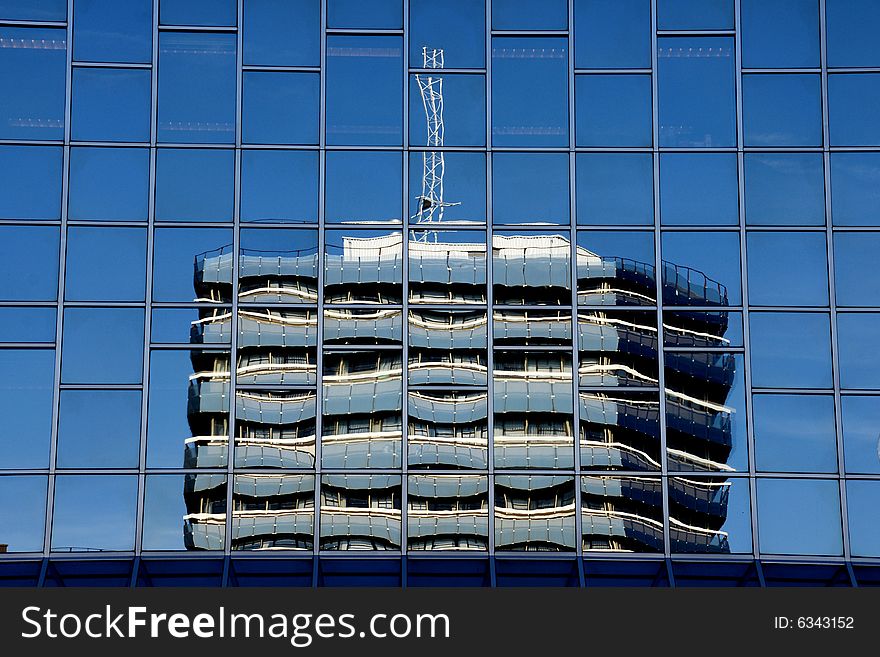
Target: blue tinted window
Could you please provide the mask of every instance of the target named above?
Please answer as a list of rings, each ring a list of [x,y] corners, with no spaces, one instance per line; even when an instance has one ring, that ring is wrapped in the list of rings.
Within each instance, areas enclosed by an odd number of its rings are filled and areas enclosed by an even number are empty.
[[[476,75],[451,75],[437,76],[430,74],[421,74],[410,77],[410,141],[411,145],[480,146],[485,145],[486,134],[485,93],[485,77]],[[428,113],[432,107],[431,94],[442,90],[443,97],[440,108],[444,126],[440,143],[428,144],[429,130],[429,117]],[[421,88],[426,88],[423,96]],[[426,104],[422,98],[428,99]],[[433,119],[434,111],[430,115]]]
[[[836,232],[834,236],[834,256],[836,300],[839,306],[880,306],[880,279],[877,275],[876,257],[880,250],[880,233],[850,233]]]
[[[880,124],[875,120],[880,107],[880,74],[837,74],[829,76],[828,83],[830,133],[830,142],[832,146],[880,146]]]
[[[149,150],[144,148],[120,148],[79,147],[70,149],[69,218],[77,220],[133,220],[146,221],[148,216],[149,196]]]
[[[9,301],[51,301],[56,299],[58,280],[59,232],[58,227],[26,226],[0,226],[0,300]]]
[[[327,39],[326,139],[328,144],[373,145],[400,145],[402,141],[403,88],[401,73],[403,38],[394,36],[332,36]]]
[[[745,210],[747,223],[754,225],[825,225],[823,157],[819,153],[750,153],[745,155],[744,165],[745,185]]]
[[[666,225],[738,225],[738,180],[736,155],[731,153],[665,153],[660,155],[660,210],[661,222]]]
[[[837,449],[833,397],[810,395],[754,395],[753,400],[753,409],[756,457],[756,463],[758,471],[783,472],[837,472]]]
[[[603,258],[620,258],[653,267],[654,263],[654,242],[652,233],[644,231],[603,231],[586,230],[577,232],[577,245]]]
[[[832,220],[835,225],[846,226],[861,226],[880,225],[880,153],[831,153]]]
[[[839,357],[840,363],[840,383],[842,388],[859,389],[880,389],[880,352],[877,348],[877,339],[880,334],[880,313],[862,313],[854,314],[848,313],[837,315]]]
[[[317,223],[318,199],[318,154],[314,151],[255,151],[243,151],[242,158],[241,221],[308,223]]]
[[[494,146],[568,146],[568,78],[567,74],[568,46],[566,38],[550,38],[494,37],[492,41],[492,139]]]
[[[156,221],[233,221],[234,184],[234,152],[230,150],[172,149],[159,149],[157,153],[156,176]]]
[[[877,47],[876,35],[880,32],[880,6],[873,0],[826,0],[826,18],[828,65],[836,67],[865,67],[880,66],[880,51]]]
[[[330,28],[402,28],[402,0],[374,0],[369,3],[364,3],[359,0],[328,0],[327,7],[327,23]]]
[[[48,343],[54,342],[56,327],[55,323],[56,309],[49,307],[24,307],[12,306],[10,307],[0,307],[0,342],[15,342]]]
[[[318,66],[320,62],[320,0],[249,0],[244,3],[243,50],[244,64],[257,65],[311,66]]]
[[[139,383],[142,378],[144,311],[138,308],[66,308],[64,314],[64,331],[61,379],[63,383],[131,384]]]
[[[233,143],[235,134],[236,40],[235,34],[210,34],[163,32],[159,39],[158,136],[159,141],[183,143]]]
[[[734,25],[734,0],[657,0],[658,20],[658,29],[665,30],[733,29]]]
[[[67,0],[0,0],[0,18],[10,20],[55,21],[64,21],[66,18]]]
[[[128,69],[79,68],[73,71],[72,125],[72,139],[83,141],[108,141],[143,142],[150,140],[150,93],[151,75],[149,70]]]
[[[486,223],[486,159],[483,153],[458,153],[446,152],[442,154],[444,164],[443,201],[458,204],[443,208],[442,219],[446,221],[476,222]],[[441,216],[439,211],[432,215],[426,212],[420,198],[430,192],[424,188],[425,177],[424,171],[431,168],[433,163],[431,152],[410,152],[409,177],[409,216],[414,217],[415,221],[440,220]]]
[[[430,0],[410,0],[409,18],[410,22],[410,67],[419,67],[423,65],[423,48],[443,50],[445,68],[482,68],[485,63],[485,8],[482,0],[446,0],[441,3]]]
[[[131,63],[150,62],[152,51],[152,0],[127,0],[123,2],[116,0],[76,0],[74,11],[74,57],[75,61],[96,62],[122,62]]]
[[[856,557],[869,556],[875,557],[880,556],[880,525],[877,521],[877,502],[880,497],[880,481],[848,481],[846,485],[848,525],[850,537],[851,554]]]
[[[576,156],[577,216],[578,224],[609,225],[644,225],[653,224],[653,166],[651,154],[641,153],[581,153]]]
[[[633,75],[578,75],[575,80],[576,100],[576,141],[578,146],[650,146],[652,142],[651,107],[651,76]]]
[[[543,223],[558,224],[568,223],[570,216],[568,182],[569,164],[568,155],[559,153],[495,153],[493,157],[493,222],[499,224]]]
[[[742,62],[744,68],[794,68],[819,66],[819,9],[817,0],[742,0]]]
[[[4,93],[0,111],[0,139],[61,140],[64,136],[64,114],[66,75],[66,30],[60,29],[0,28],[0,39],[9,46],[0,49],[0,74],[5,90],[13,89],[16,93]]]
[[[234,26],[236,22],[236,0],[160,0],[160,23],[164,25],[224,26]]]
[[[0,146],[0,174],[4,183],[0,187],[0,219],[59,219],[61,206],[61,182],[62,152],[60,148],[52,147],[17,146]]]
[[[193,301],[200,298],[200,293],[205,292],[198,283],[200,279],[199,272],[211,271],[206,281],[215,280],[214,287],[223,282],[231,284],[231,258],[222,259],[222,255],[230,253],[232,241],[231,231],[223,229],[193,229],[161,228],[156,230],[154,240],[154,262],[153,301]]]
[[[319,75],[315,73],[248,71],[243,74],[243,141],[250,143],[275,144],[318,144],[319,104]]]
[[[143,550],[191,550],[195,547],[201,548],[222,547],[222,538],[225,533],[225,529],[222,523],[212,523],[211,527],[219,530],[219,536],[214,536],[217,546],[209,545],[194,538],[190,532],[207,536],[209,532],[198,532],[198,529],[204,529],[205,525],[198,527],[194,524],[187,523],[184,519],[190,512],[188,508],[186,490],[193,485],[193,475],[153,475],[146,478],[143,527]],[[216,489],[210,492],[222,491],[225,487],[226,479],[225,475],[199,475],[201,484]],[[192,564],[186,564],[186,570],[191,572]],[[225,505],[225,492],[220,493]],[[219,511],[212,509],[215,514]]]
[[[880,425],[880,396],[843,396],[841,403],[842,427],[846,472],[852,474],[880,474]]]
[[[60,552],[94,550],[124,551],[133,549],[137,501],[137,476],[121,475],[61,475],[56,478],[53,522],[51,537],[51,550]]]
[[[754,74],[743,76],[743,117],[745,146],[818,146],[822,144],[821,103],[820,96],[820,79],[819,75],[794,74]]]
[[[664,263],[664,303],[670,305],[739,305],[741,301],[741,285],[739,235],[734,232],[683,232],[665,232],[662,237],[662,256]]]
[[[752,313],[750,317],[751,339],[751,366],[753,386],[757,388],[830,388],[832,384],[830,344],[830,327],[828,315],[820,313]]]
[[[336,223],[384,223],[401,221],[402,191],[401,187],[402,159],[399,152],[333,151],[326,154],[326,221]]]
[[[757,483],[758,512],[760,547],[761,553],[772,554],[821,555],[838,555],[842,553],[842,545],[838,481],[824,480],[759,479]]]
[[[47,494],[47,476],[1,476],[0,481],[0,498],[8,502],[0,506],[0,525],[3,529],[3,541],[6,552],[34,552],[43,550]]]
[[[214,343],[230,343],[231,323],[228,318],[229,309],[214,307],[209,309],[199,308],[153,308],[150,335],[152,343],[174,343],[183,344],[209,342]]]
[[[57,463],[59,468],[132,468],[138,465],[140,425],[141,395],[140,391],[122,390],[62,390],[61,395],[59,417]]]
[[[749,232],[747,239],[749,288],[749,303],[753,305],[776,306],[822,306],[828,304],[828,285],[825,234],[818,232],[762,232]]]
[[[650,0],[575,0],[574,9],[575,35],[575,67],[580,68],[649,68],[651,64],[651,15]]]
[[[565,30],[567,26],[567,0],[492,0],[492,29],[497,30]]]
[[[48,468],[49,446],[52,424],[52,407],[55,354],[53,350],[26,350],[4,349],[0,351],[0,410],[4,418],[4,430],[0,434],[0,468]]]
[[[660,146],[705,147],[735,146],[735,123],[734,44],[732,37],[665,37],[658,39],[658,94]]]
[[[71,226],[68,231],[65,290],[65,299],[73,301],[143,301],[145,293],[146,230],[138,228],[104,228],[80,226]]]

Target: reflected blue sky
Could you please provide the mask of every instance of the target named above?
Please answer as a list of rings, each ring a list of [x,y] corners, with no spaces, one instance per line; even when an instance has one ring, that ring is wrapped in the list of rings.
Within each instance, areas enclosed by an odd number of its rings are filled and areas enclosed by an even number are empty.
[[[877,417],[880,417],[880,397],[856,396],[843,396],[841,402],[841,409],[846,473],[854,474],[880,474],[880,429],[877,425]]]
[[[9,301],[50,301],[56,299],[58,286],[59,228],[49,226],[0,226],[0,300]]]
[[[161,221],[232,221],[233,213],[234,152],[230,150],[162,149],[157,151],[156,175],[156,220]]]
[[[0,150],[0,174],[5,182],[0,188],[0,216],[12,219],[60,219],[61,204],[62,150],[56,147],[2,146]]]
[[[61,393],[56,463],[59,468],[131,468],[137,466],[139,452],[141,397],[140,391],[118,390],[65,390]]]
[[[830,342],[830,326],[828,314],[819,313],[787,313],[764,312],[750,314],[752,384],[757,388],[830,388],[832,384]]]
[[[297,223],[316,222],[318,214],[318,153],[314,151],[271,151],[245,150],[242,154],[241,218],[243,222],[283,222]]]
[[[234,26],[236,22],[236,0],[163,0],[160,4],[160,12],[159,19],[161,24],[170,25],[219,26]]]
[[[52,424],[52,385],[55,355],[54,350],[24,350],[6,349],[0,351],[0,411],[4,413],[6,429],[0,435],[0,465],[4,468],[48,468],[49,442]]]
[[[65,330],[62,353],[61,383],[133,384],[140,383],[142,378],[144,311],[139,308],[75,308],[65,308],[64,315]]]
[[[608,225],[650,225],[654,223],[653,208],[653,162],[650,154],[636,153],[578,153],[576,157],[577,224]]]
[[[54,512],[50,547],[54,551],[68,551],[72,548],[109,551],[132,550],[134,546],[135,515],[137,492],[137,477],[128,475],[85,476],[81,475],[58,475],[55,485]]]
[[[666,225],[735,225],[739,223],[738,212],[737,159],[734,153],[663,153],[660,157],[660,208],[661,222]]]
[[[842,553],[839,492],[837,481],[825,480],[760,479],[757,485],[759,523],[761,528],[759,549],[764,554],[813,555],[838,555]],[[800,502],[795,505],[791,504],[794,498]]]
[[[410,58],[411,66],[420,66],[422,61],[422,47],[442,48],[444,52],[445,66],[449,68],[482,68],[485,63],[485,8],[482,2],[471,0],[447,0],[441,3],[430,0],[410,0]]]
[[[819,49],[819,2],[783,0],[741,0],[743,68],[785,68],[818,67],[820,62]]]
[[[76,220],[146,221],[148,216],[150,151],[145,148],[114,148],[76,147],[71,149],[70,162],[69,218]]]
[[[756,466],[759,471],[770,472],[801,472],[832,473],[837,472],[837,445],[835,435],[834,401],[832,396],[800,395],[754,395],[753,407],[756,459]]]
[[[651,13],[650,0],[574,0],[575,68],[651,68]]]
[[[747,153],[745,157],[745,202],[746,220],[748,224],[775,225],[825,225],[824,212],[823,159],[820,153]]]
[[[243,60],[246,65],[306,66],[317,66],[320,62],[320,0],[250,0],[244,4],[243,45]]]
[[[127,0],[123,3],[116,0],[78,0],[74,7],[74,57],[76,61],[102,62],[149,63],[152,55],[152,33],[150,26],[152,15],[152,0]]]
[[[758,306],[824,306],[828,304],[828,282],[825,234],[820,232],[760,232],[747,233],[749,303]]]
[[[15,500],[15,504],[5,504],[0,507],[0,527],[3,527],[3,541],[9,552],[41,551],[43,547],[43,540],[45,523],[48,476],[6,476],[0,478],[0,499]]]

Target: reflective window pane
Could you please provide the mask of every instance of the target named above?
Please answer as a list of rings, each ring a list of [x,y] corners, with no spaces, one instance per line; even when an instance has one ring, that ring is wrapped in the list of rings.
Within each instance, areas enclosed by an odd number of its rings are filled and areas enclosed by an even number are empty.
[[[488,547],[488,498],[489,486],[487,477],[468,475],[415,475],[408,477],[408,550],[419,552],[429,550],[451,550],[486,551]]]
[[[315,66],[320,64],[320,0],[248,0],[244,5],[243,46],[243,60],[245,65]]]
[[[880,7],[872,0],[827,0],[826,5],[826,19],[828,59],[828,65],[836,67],[863,67],[880,66],[880,54],[876,46],[876,35],[880,27]]]
[[[59,233],[58,227],[28,226],[0,226],[0,300],[9,301],[51,301],[56,299],[58,284]]]
[[[563,0],[493,0],[492,7],[492,30],[567,30],[567,2]]]
[[[67,0],[1,0],[0,5],[0,18],[11,20],[54,21],[64,21],[66,18]]]
[[[880,74],[838,74],[829,76],[828,86],[830,134],[830,143],[834,146],[880,146],[880,128],[874,119],[877,109],[880,105]]]
[[[660,157],[660,208],[661,222],[666,225],[735,225],[739,223],[738,214],[737,157],[731,153],[663,153]]]
[[[877,500],[880,499],[880,481],[848,481],[846,485],[848,525],[852,556],[875,557],[880,556],[880,526],[877,522],[876,509]]]
[[[469,0],[447,0],[441,4],[430,0],[410,0],[409,14],[410,24],[410,66],[419,66],[423,64],[423,48],[443,49],[445,66],[451,68],[479,68],[485,65],[485,12],[484,2]]]
[[[69,219],[81,220],[146,221],[148,216],[149,198],[149,165],[150,154],[147,148],[103,148],[79,147],[71,149],[70,162]]]
[[[732,146],[736,145],[735,124],[734,46],[733,37],[663,37],[658,39],[658,80],[659,132],[660,146],[677,147],[713,147]]]
[[[231,222],[233,217],[234,185],[234,154],[232,150],[168,149],[157,150],[155,212],[157,221],[220,221]]]
[[[236,392],[236,421],[235,466],[243,468],[251,467],[270,468],[315,468],[317,395],[315,390],[249,390]],[[304,500],[300,497],[297,502],[301,504]],[[265,483],[271,489],[270,480]]]
[[[828,304],[828,283],[825,234],[818,232],[761,232],[747,233],[748,274],[749,278],[749,303],[753,305],[774,306],[823,306]]]
[[[743,68],[794,68],[819,66],[819,3],[815,0],[741,0]]]
[[[51,542],[51,549],[55,552],[67,552],[88,550],[115,551],[128,551],[134,549],[137,500],[137,475],[60,475],[56,477]]]
[[[757,483],[757,493],[760,551],[766,554],[801,555],[840,555],[842,551],[839,492],[837,481],[825,480],[759,479]]]
[[[313,303],[317,301],[318,267],[318,234],[316,230],[265,229],[246,229],[241,231],[240,242],[238,296],[240,302],[255,303]]]
[[[408,462],[410,470],[451,469],[478,469],[488,467],[488,399],[486,393],[481,391],[439,391],[419,390],[409,392],[408,407]],[[429,372],[430,361],[426,359],[418,365],[418,376],[414,376],[414,364],[412,355],[410,365],[410,379],[412,383],[461,383],[468,371],[467,352],[461,349],[463,359],[454,365],[448,365],[445,372],[451,376],[445,379],[441,378],[444,371],[439,361]],[[485,344],[481,358],[485,364]],[[476,369],[476,362],[471,362],[472,369]],[[431,374],[439,375],[428,379]],[[419,354],[427,353],[420,349]]]
[[[421,231],[411,230],[409,234],[408,256],[409,260],[409,285],[410,303],[486,303],[486,285],[487,279],[486,266],[486,237],[484,231]]]
[[[756,457],[756,466],[759,471],[772,472],[837,472],[837,449],[833,397],[810,395],[754,395],[753,400],[753,409]]]
[[[745,188],[745,210],[747,223],[754,225],[825,225],[823,162],[822,155],[817,153],[747,153],[744,158]]]
[[[240,384],[293,385],[314,385],[317,380],[317,369],[318,317],[316,309],[287,309],[275,307],[239,309],[238,338],[237,380]]]
[[[664,548],[663,521],[663,481],[658,477],[603,477],[585,476],[580,478],[580,492],[582,503],[582,531],[583,548],[585,552],[614,551],[641,553],[651,553],[662,552]],[[682,537],[686,543],[687,537]]]
[[[714,311],[663,310],[665,346],[675,346],[701,348],[706,347],[743,347],[743,329],[742,312]]]
[[[654,223],[653,208],[653,163],[651,155],[646,153],[577,153],[576,158],[577,224],[608,225],[650,225]]]
[[[77,0],[74,9],[74,57],[76,61],[99,62],[149,63],[151,59],[152,43],[152,2],[148,0],[136,0],[124,2],[113,0]]]
[[[140,301],[144,300],[146,273],[146,230],[138,228],[100,228],[81,226],[71,226],[68,231],[65,290],[65,299],[73,301]]]
[[[603,310],[579,311],[577,319],[577,330],[579,358],[578,384],[583,387],[658,387],[657,317],[655,312],[608,311]],[[630,410],[623,403],[628,400],[621,400],[620,410]],[[641,399],[632,406],[648,404],[646,400]],[[596,408],[591,405],[585,409],[593,415]],[[605,407],[604,400],[590,400],[601,404],[600,409]],[[651,433],[647,429],[642,433]]]
[[[752,384],[758,388],[830,388],[832,384],[829,316],[819,313],[762,313],[750,314]]]
[[[402,234],[398,231],[340,230],[327,230],[325,234],[324,281],[325,303],[342,303],[395,304],[401,302],[402,288]]]
[[[576,545],[574,503],[576,492],[575,477],[538,475],[497,475],[495,479],[495,535],[496,549],[500,551],[529,551],[574,552]]]
[[[0,410],[3,414],[5,430],[0,434],[0,468],[48,468],[49,446],[52,424],[52,394],[55,354],[53,350],[28,350],[4,349],[0,352]]]
[[[877,337],[880,333],[880,313],[845,313],[837,316],[840,381],[841,387],[853,389],[880,389],[880,352],[875,348]]]
[[[734,0],[657,0],[658,8],[658,29],[664,30],[734,29]]]
[[[151,75],[149,70],[131,69],[78,68],[73,71],[72,122],[71,139],[82,141],[101,141],[146,142],[150,140],[150,93]]]
[[[64,332],[61,379],[62,383],[133,384],[141,382],[143,350],[144,312],[138,308],[66,308],[64,314]]]
[[[55,321],[56,311],[54,307],[26,307],[13,306],[9,307],[0,307],[0,342],[52,343],[55,339],[56,325]]]
[[[670,521],[670,539],[672,553],[739,554],[752,552],[751,512],[749,481],[744,478],[704,478],[674,477],[669,479]],[[681,584],[676,573],[676,586]]]
[[[231,231],[213,228],[185,229],[181,228],[160,228],[155,230],[154,249],[153,301],[213,302],[230,301],[232,274],[232,258],[231,254],[232,238]]]
[[[402,28],[402,0],[375,0],[367,5],[357,0],[328,0],[327,9],[327,23],[329,28],[363,28],[372,29],[387,28],[398,29]]]
[[[449,75],[417,74],[410,77],[410,144],[420,146],[484,146],[486,137],[485,92],[485,77],[480,75]],[[444,123],[440,133],[434,130],[437,117]]]
[[[641,231],[579,231],[577,237],[577,304],[582,305],[656,305],[656,290],[653,233]]]
[[[226,476],[221,474],[190,474],[186,475],[151,475],[146,477],[143,526],[143,547],[144,551],[165,550],[222,550],[224,545],[226,517]]]
[[[664,304],[669,305],[724,306],[741,304],[740,248],[738,232],[664,232],[662,239],[662,249],[664,285]]]
[[[58,434],[57,468],[132,468],[138,466],[141,407],[141,392],[129,390],[65,390],[61,391]]]
[[[579,397],[580,428],[579,437],[581,467],[586,470],[660,471],[661,465],[659,400],[656,393],[635,393],[616,390],[604,392],[580,392]],[[595,317],[602,317],[597,312],[594,317],[579,317],[579,335],[589,339],[590,334],[607,324],[620,335],[631,329],[618,328],[621,324],[612,318],[613,324],[609,322],[595,323]]]
[[[401,477],[396,475],[359,475],[337,474],[321,476],[321,494],[320,549],[329,551],[350,550],[400,550],[401,522]]]
[[[246,150],[242,152],[241,209],[242,222],[317,223],[318,209],[318,155],[316,151]]]
[[[746,146],[820,146],[822,142],[820,76],[800,74],[752,74],[743,76],[743,108],[744,140]]]
[[[651,109],[651,76],[633,75],[580,75],[575,77],[576,111],[576,142],[578,146],[650,146],[652,142]]]
[[[650,0],[574,0],[575,66],[579,68],[649,68],[651,64],[651,15]]]
[[[493,158],[493,224],[569,224],[570,210],[568,185],[569,177],[569,160],[567,154],[551,153],[494,153]]]
[[[485,309],[442,310],[411,308],[408,317],[409,361],[408,368],[409,384],[415,386],[485,386],[488,379],[486,368],[487,352],[487,314]],[[440,394],[435,403],[457,403],[458,396]],[[484,440],[485,426],[477,437]],[[419,435],[432,435],[426,428],[427,434],[420,430]],[[430,422],[431,417],[423,417],[418,417]],[[467,398],[468,403],[479,400]]]
[[[326,221],[330,223],[401,223],[402,182],[402,159],[400,153],[385,151],[333,151],[326,154],[326,178],[325,211]]]
[[[273,72],[267,71],[248,71],[243,74],[243,141],[247,143],[268,144],[318,144],[319,104],[319,75],[312,73]]]
[[[236,475],[234,479],[232,533],[231,550],[313,550],[314,544],[315,475]]]
[[[231,311],[227,308],[210,307],[212,308],[153,308],[150,335],[151,343],[188,344],[228,344],[231,339]]]
[[[877,428],[880,417],[880,397],[872,396],[842,396],[841,407],[843,440],[846,472],[850,474],[880,474],[880,439]]]
[[[0,188],[0,219],[59,219],[61,206],[61,179],[62,153],[60,148],[52,147],[12,146],[0,146],[0,175],[5,183]]]
[[[0,481],[0,499],[16,502],[0,506],[0,525],[3,529],[4,552],[42,552],[44,538],[47,492],[47,476],[1,476]]]
[[[236,22],[236,0],[160,0],[160,24],[165,25],[223,26],[234,26]]]
[[[519,233],[493,231],[492,241],[493,267],[493,301],[495,305],[567,305],[571,303],[571,243],[568,234],[537,232],[532,231]]]
[[[834,236],[834,258],[836,299],[839,306],[880,306],[880,282],[876,274],[875,256],[880,248],[880,233],[852,233],[836,232]]]
[[[483,153],[465,153],[424,151],[410,153],[409,174],[409,216],[414,223],[438,222],[455,223],[486,223],[486,159]],[[443,167],[442,188],[432,172],[438,166]]]
[[[492,44],[492,141],[494,146],[568,146],[568,82],[567,78],[568,44],[565,38],[532,37],[493,37]]]
[[[880,225],[880,153],[831,153],[832,220],[836,226],[863,226]]]

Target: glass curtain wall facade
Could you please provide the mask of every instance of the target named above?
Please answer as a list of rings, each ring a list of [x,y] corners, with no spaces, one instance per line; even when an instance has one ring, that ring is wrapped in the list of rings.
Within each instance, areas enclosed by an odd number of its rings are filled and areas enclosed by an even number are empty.
[[[872,255],[880,246],[880,8],[874,0],[215,0],[0,0],[0,414],[0,582],[13,585],[396,586],[630,585],[671,586],[877,585],[880,571],[880,280]]]

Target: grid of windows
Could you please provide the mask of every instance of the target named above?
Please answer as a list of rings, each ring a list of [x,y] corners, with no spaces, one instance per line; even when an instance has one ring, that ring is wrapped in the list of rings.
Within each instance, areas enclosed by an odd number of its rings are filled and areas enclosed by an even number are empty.
[[[438,570],[465,583],[506,584],[541,571],[544,582],[620,582],[621,573],[640,584],[689,582],[709,559],[719,580],[769,584],[786,580],[785,564],[809,561],[816,581],[853,581],[880,557],[875,505],[880,499],[880,379],[874,339],[880,329],[880,278],[871,260],[880,234],[880,134],[872,118],[880,107],[880,14],[872,2],[751,0],[394,1],[365,4],[335,0],[184,2],[161,0],[0,1],[0,77],[12,91],[0,103],[0,393],[0,561],[15,582],[36,558],[40,583],[79,581],[71,565],[96,551],[111,559],[99,581],[158,583],[186,572],[204,584],[262,579],[248,557],[272,555],[280,582],[330,583],[360,572],[366,584],[434,577],[422,557],[453,559]],[[358,560],[332,559],[358,549]]]

